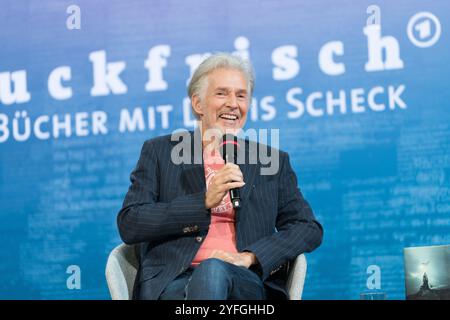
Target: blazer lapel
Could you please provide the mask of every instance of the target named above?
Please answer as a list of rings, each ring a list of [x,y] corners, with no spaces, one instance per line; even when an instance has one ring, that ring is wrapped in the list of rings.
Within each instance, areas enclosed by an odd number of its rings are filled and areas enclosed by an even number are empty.
[[[253,189],[253,183],[257,174],[259,168],[258,164],[249,164],[249,145],[247,141],[241,140],[239,145],[245,145],[245,160],[244,164],[238,164],[243,174],[245,185],[241,189],[241,193],[240,191],[242,203],[241,211],[245,206],[248,198],[250,194]]]
[[[182,186],[188,195],[189,194],[201,192],[206,192],[206,184],[203,161],[202,148],[201,136],[197,128],[196,131],[188,131],[189,137],[186,136],[186,139],[190,139],[191,152],[190,157],[190,162],[181,164],[182,168],[181,179]]]
[[[182,171],[181,176],[182,186],[188,195],[189,194],[201,192],[206,192],[206,183],[203,164],[182,164]]]

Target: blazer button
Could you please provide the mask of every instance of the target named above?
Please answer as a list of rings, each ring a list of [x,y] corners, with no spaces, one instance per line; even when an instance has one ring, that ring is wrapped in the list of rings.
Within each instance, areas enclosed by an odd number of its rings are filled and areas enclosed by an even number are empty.
[[[203,237],[199,236],[198,236],[195,238],[197,242],[201,242],[203,239]]]

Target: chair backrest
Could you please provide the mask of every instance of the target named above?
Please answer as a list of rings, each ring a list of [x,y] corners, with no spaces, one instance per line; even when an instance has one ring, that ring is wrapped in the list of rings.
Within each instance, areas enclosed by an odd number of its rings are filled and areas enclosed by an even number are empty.
[[[138,268],[138,260],[136,256],[135,246],[122,244],[112,250],[107,261],[105,273],[109,290],[113,300],[127,300],[131,299],[135,280]]]

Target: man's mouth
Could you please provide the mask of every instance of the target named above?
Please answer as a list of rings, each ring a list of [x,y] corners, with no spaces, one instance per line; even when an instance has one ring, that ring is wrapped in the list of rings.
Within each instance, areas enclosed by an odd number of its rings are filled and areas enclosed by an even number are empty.
[[[221,119],[234,121],[238,119],[239,118],[236,114],[224,113],[219,116]]]

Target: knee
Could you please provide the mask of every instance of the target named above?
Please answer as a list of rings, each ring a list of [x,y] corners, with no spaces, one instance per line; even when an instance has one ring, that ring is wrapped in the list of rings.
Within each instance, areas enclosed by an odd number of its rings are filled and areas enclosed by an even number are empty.
[[[216,300],[222,300],[227,299],[232,286],[232,278],[228,269],[229,269],[225,262],[219,259],[212,258],[214,259],[207,259],[201,262],[194,270],[187,286],[186,287],[186,299],[190,300],[191,299],[195,300],[199,299]]]
[[[188,299],[194,298],[211,299],[226,299],[232,286],[232,277],[226,262],[215,258],[211,258],[203,261],[195,268],[188,286],[189,288],[189,295],[187,292]]]
[[[226,280],[228,277],[228,269],[225,261],[215,258],[210,258],[201,262],[196,271],[204,277],[214,279],[215,281]]]
[[[209,258],[201,262],[197,268],[204,270],[213,271],[219,271],[224,272],[226,269],[226,262],[222,260],[215,258]]]

